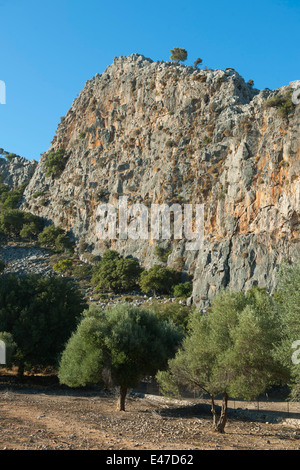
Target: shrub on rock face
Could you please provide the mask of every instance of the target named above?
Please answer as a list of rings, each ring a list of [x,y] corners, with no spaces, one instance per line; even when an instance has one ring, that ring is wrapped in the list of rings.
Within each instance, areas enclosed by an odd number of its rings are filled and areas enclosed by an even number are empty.
[[[168,257],[172,250],[172,248],[165,248],[158,246],[156,246],[154,250],[154,254],[156,255],[161,262],[167,262]]]
[[[0,198],[1,203],[3,203],[3,208],[17,208],[19,204],[21,201],[26,184],[20,185],[17,189],[5,191],[5,185],[2,184],[2,191],[0,190],[1,195]]]
[[[201,58],[197,58],[194,63],[194,67],[197,68],[198,68],[198,64],[199,66],[202,62],[202,59]]]
[[[273,107],[277,108],[278,112],[281,117],[286,117],[294,110],[295,106],[292,100],[292,93],[291,91],[287,91],[284,93],[278,93],[273,97],[269,99],[265,102],[266,107]]]
[[[60,149],[55,152],[51,152],[49,153],[45,162],[46,170],[46,176],[49,177],[51,176],[55,178],[59,177],[63,170],[64,170],[67,160],[65,156],[65,151],[64,149]]]

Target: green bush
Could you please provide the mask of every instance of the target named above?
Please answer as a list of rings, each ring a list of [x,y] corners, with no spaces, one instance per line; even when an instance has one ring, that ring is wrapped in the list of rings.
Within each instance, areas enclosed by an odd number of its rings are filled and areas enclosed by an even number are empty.
[[[170,253],[171,253],[172,249],[173,248],[164,248],[157,246],[156,246],[154,250],[154,253],[161,262],[166,262]]]
[[[65,156],[65,151],[64,149],[60,149],[55,152],[53,152],[49,153],[45,162],[46,170],[46,175],[47,177],[51,177],[51,176],[55,178],[59,177],[63,171],[65,167],[67,160]]]
[[[173,293],[175,298],[185,298],[190,297],[192,293],[193,287],[191,282],[187,282],[183,283],[180,283],[173,287]]]
[[[21,232],[24,226],[30,225],[31,229],[31,232],[38,233],[42,230],[44,223],[41,218],[30,213],[25,212],[18,209],[6,209],[1,212],[0,217],[0,228],[6,235],[15,236],[21,236]]]
[[[151,305],[151,309],[157,314],[160,319],[164,320],[168,320],[172,321],[175,325],[179,327],[185,332],[187,331],[187,326],[189,318],[195,307],[189,307],[185,305],[181,304],[177,302],[171,302],[165,303],[155,302]]]
[[[20,237],[26,239],[31,239],[36,236],[37,236],[39,231],[37,228],[36,224],[33,222],[32,222],[28,224],[24,224],[21,230],[20,231]]]
[[[273,107],[277,108],[278,112],[281,117],[286,117],[294,110],[295,106],[292,101],[292,93],[291,91],[287,91],[283,93],[279,92],[273,97],[269,99],[265,102],[266,107]]]
[[[66,342],[79,321],[81,313],[87,306],[79,289],[69,279],[56,276],[45,277],[37,275],[30,275],[19,277],[15,275],[0,276],[0,331],[10,333],[17,346],[14,356],[14,364],[20,366],[20,374],[24,368],[30,368],[34,366],[53,366],[57,365],[61,353]]]
[[[83,279],[87,279],[91,277],[92,273],[91,267],[88,265],[79,265],[75,267],[73,271],[73,274],[75,278]]]
[[[54,270],[60,273],[66,272],[70,270],[72,268],[73,264],[72,260],[66,259],[59,261],[53,265]]]
[[[2,203],[2,208],[17,208],[19,204],[21,201],[24,191],[25,188],[27,184],[23,184],[16,189],[12,190],[11,191],[7,185],[1,184],[0,191],[0,203]]]
[[[141,273],[140,280],[140,287],[143,293],[147,293],[152,292],[155,297],[157,293],[166,294],[171,294],[174,286],[179,283],[180,279],[180,273],[172,269],[166,268],[156,264],[148,270]]]
[[[127,291],[137,286],[142,269],[140,266],[138,261],[132,258],[123,258],[115,250],[107,250],[98,264],[93,269],[92,283],[99,288],[97,289],[110,290],[118,292]]]
[[[45,227],[42,232],[38,236],[38,242],[43,246],[56,249],[58,251],[63,251],[67,249],[72,249],[72,243],[65,231],[61,228],[53,225],[48,225],[50,226]]]
[[[8,185],[1,182],[0,183],[0,202],[4,202],[7,196],[7,192],[8,194],[10,190]]]

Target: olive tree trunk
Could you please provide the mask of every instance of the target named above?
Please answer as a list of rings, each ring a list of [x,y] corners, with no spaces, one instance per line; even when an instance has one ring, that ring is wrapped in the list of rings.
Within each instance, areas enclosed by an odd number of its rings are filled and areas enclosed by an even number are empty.
[[[117,411],[125,411],[125,403],[127,392],[127,387],[121,386],[120,387],[120,391],[117,406]]]
[[[217,414],[214,400],[214,396],[211,396],[212,407],[211,409],[213,416],[213,428],[216,432],[223,433],[225,432],[225,428],[227,421],[227,413],[228,397],[227,393],[224,393],[222,401],[222,405],[219,420]]]

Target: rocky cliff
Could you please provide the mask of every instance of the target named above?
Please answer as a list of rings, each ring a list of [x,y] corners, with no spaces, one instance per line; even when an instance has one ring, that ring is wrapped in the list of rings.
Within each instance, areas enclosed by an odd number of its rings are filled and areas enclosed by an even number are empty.
[[[23,184],[28,183],[32,176],[37,166],[37,161],[33,160],[29,161],[23,157],[16,156],[9,160],[3,157],[0,157],[0,177],[2,182],[10,187],[11,190]]]
[[[26,190],[22,208],[44,217],[68,229],[77,242],[79,249],[100,254],[110,246],[123,254],[136,256],[147,267],[158,261],[153,251],[157,244],[169,251],[168,265],[180,269],[193,279],[193,301],[204,308],[221,288],[245,289],[257,284],[272,291],[276,284],[276,268],[283,259],[294,260],[299,257],[299,220],[300,198],[299,171],[299,139],[300,105],[285,115],[279,113],[276,106],[266,107],[266,100],[288,89],[257,91],[233,69],[219,70],[199,70],[179,64],[153,61],[137,54],[127,57],[119,57],[101,74],[88,81],[61,121],[50,147],[42,157]],[[114,241],[102,240],[97,237],[97,209],[100,204],[109,203],[117,206],[120,196],[128,196],[128,204],[141,203],[149,209],[153,203],[204,204],[204,242],[200,250],[187,251],[187,239],[173,240],[122,240],[119,235]],[[46,176],[46,164],[49,153],[64,149],[64,169],[57,177]]]

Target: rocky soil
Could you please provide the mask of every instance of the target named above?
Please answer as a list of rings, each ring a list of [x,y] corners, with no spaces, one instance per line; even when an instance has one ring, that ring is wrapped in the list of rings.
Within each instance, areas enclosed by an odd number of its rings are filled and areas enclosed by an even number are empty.
[[[51,274],[53,270],[49,262],[50,255],[48,251],[39,247],[22,244],[10,243],[12,244],[3,244],[0,248],[0,258],[6,265],[3,273],[6,274],[13,273],[19,275],[31,273],[32,274],[36,274],[44,276]]]
[[[235,409],[229,409],[229,419],[224,436],[212,432],[210,406],[203,400],[171,401],[156,395],[131,394],[127,399],[126,412],[115,412],[116,396],[101,391],[60,389],[55,386],[29,385],[14,385],[1,381],[0,388],[0,449],[15,450],[300,450],[300,411],[288,414],[286,403],[267,403],[264,410],[256,411],[238,409],[239,403],[234,403]],[[299,419],[285,419],[292,416]]]

